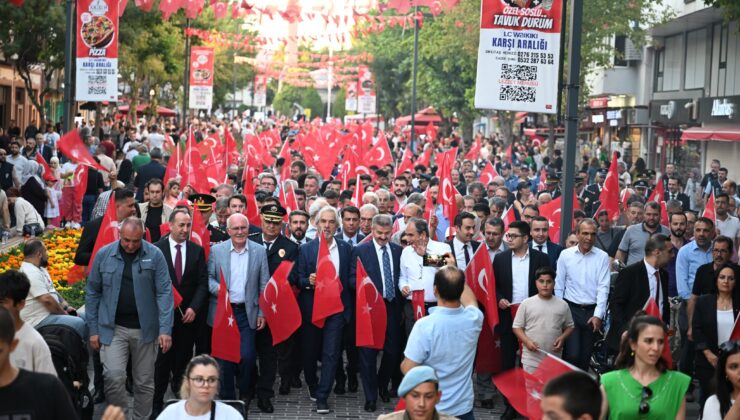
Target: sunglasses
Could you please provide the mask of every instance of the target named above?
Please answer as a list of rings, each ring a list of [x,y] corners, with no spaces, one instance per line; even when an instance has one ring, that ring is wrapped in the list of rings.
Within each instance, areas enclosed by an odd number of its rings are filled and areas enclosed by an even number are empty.
[[[639,410],[639,414],[648,414],[650,410],[650,406],[648,400],[653,396],[653,391],[648,387],[642,387],[641,398],[638,410]]]

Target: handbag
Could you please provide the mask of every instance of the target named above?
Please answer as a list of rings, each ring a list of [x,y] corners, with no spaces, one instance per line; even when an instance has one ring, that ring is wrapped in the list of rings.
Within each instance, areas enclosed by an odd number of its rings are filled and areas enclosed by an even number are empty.
[[[22,229],[22,232],[24,236],[39,236],[43,233],[43,229],[41,227],[40,223],[28,223],[30,224],[25,224]]]

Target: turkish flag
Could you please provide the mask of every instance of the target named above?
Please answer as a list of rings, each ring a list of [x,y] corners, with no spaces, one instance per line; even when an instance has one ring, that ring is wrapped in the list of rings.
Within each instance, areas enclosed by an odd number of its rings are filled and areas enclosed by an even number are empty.
[[[285,188],[281,189],[281,193],[280,196],[281,200],[281,204],[286,211],[286,215],[284,217],[284,221],[288,222],[288,217],[293,211],[298,210],[298,206],[297,199],[295,192],[292,186],[288,186]]]
[[[363,153],[367,151],[372,148],[373,144],[372,142],[373,138],[373,127],[371,123],[366,122],[361,125],[357,127],[356,132],[359,136],[360,144],[360,152]],[[378,142],[382,141],[386,141],[385,137],[380,130],[378,137]]]
[[[479,156],[481,149],[481,138],[477,135],[471,147],[464,157],[464,159],[469,160],[476,160]]]
[[[415,321],[425,316],[426,316],[425,302],[424,295],[424,290],[413,290],[412,293],[412,305],[414,312],[414,319]]]
[[[182,303],[183,299],[182,295],[179,292],[173,284],[172,287],[174,306],[175,308],[179,308]]]
[[[368,276],[360,259],[357,259],[356,280],[356,346],[381,350],[384,346],[387,323],[387,316],[385,302],[372,280]]]
[[[74,129],[66,133],[57,143],[57,147],[61,151],[71,160],[76,163],[86,165],[107,173],[107,169],[103,167],[95,161],[93,157],[83,143],[78,130]]]
[[[420,156],[416,161],[414,164],[414,167],[421,165],[425,167],[425,168],[429,168],[430,163],[431,159],[431,154],[433,147],[429,146],[426,150],[424,150]]]
[[[257,226],[261,226],[261,220],[255,196],[255,190],[252,178],[249,174],[250,170],[247,168],[244,169],[244,181],[243,192],[247,200],[247,206],[245,210],[245,214],[250,224]]]
[[[605,210],[607,211],[609,220],[615,220],[619,218],[620,212],[619,206],[620,202],[620,195],[616,152],[614,152],[606,179],[604,180],[602,189],[599,197],[600,205],[595,214],[598,215],[600,211]]]
[[[362,205],[363,185],[360,178],[360,177],[359,173],[356,177],[356,181],[355,188],[353,195],[352,201],[357,208],[361,207]]]
[[[486,186],[493,181],[495,177],[499,176],[499,175],[490,161],[487,161],[485,166],[481,173],[479,178],[480,182]]]
[[[190,236],[190,240],[201,246],[204,250],[206,260],[207,262],[210,252],[210,232],[207,227],[207,221],[204,221],[201,212],[196,206],[193,211],[192,227]]]
[[[702,216],[708,218],[713,221],[716,226],[716,216],[714,190],[712,190],[705,206]]]
[[[440,184],[438,196],[438,203],[442,205],[443,212],[445,216],[449,221],[452,227],[456,215],[458,214],[458,210],[456,200],[457,191],[451,180],[451,173],[454,166],[457,148],[454,148],[444,154],[442,163],[439,168],[438,175],[440,178]]]
[[[498,373],[502,370],[501,361],[501,343],[500,334],[488,328],[482,328],[478,341],[475,362],[475,371],[478,373]],[[484,322],[487,324],[489,323],[487,314],[484,318]]]
[[[547,353],[544,359],[531,375],[521,368],[512,369],[498,375],[493,378],[494,383],[516,411],[532,419],[542,419],[541,404],[541,399],[543,388],[547,382],[565,373],[580,370],[561,359]]]
[[[56,179],[50,168],[48,164],[41,154],[42,153],[36,153],[35,159],[38,164],[43,168],[43,181],[56,181]]]
[[[653,297],[649,297],[643,308],[643,309],[647,315],[655,317],[662,321],[662,315],[658,305]],[[666,333],[664,343],[662,355],[668,366],[670,369],[673,365],[672,355],[669,344],[669,338],[668,333]]]
[[[546,188],[547,172],[545,168],[543,166],[540,171],[540,180],[538,184],[538,192],[540,191],[544,191]]]
[[[209,136],[199,143],[195,145],[196,150],[198,151],[200,155],[207,155],[213,157],[217,154],[223,154],[223,150],[224,148],[219,139],[213,135],[209,135]]]
[[[349,180],[353,178],[357,175],[359,175],[357,169],[357,163],[359,160],[359,156],[350,148],[346,148],[344,155],[344,161],[342,162],[341,169],[339,172],[339,177],[342,181],[342,190],[348,189],[349,185]]]
[[[161,0],[159,5],[159,9],[162,13],[163,20],[167,21],[170,17],[173,14],[180,8],[182,4],[182,0]]]
[[[407,169],[413,171],[412,153],[410,147],[407,147],[404,152],[403,156],[400,163],[396,169],[395,176],[397,177],[404,173]]]
[[[738,322],[738,319],[740,319],[740,315],[735,321],[733,329],[731,333],[730,340],[732,341],[740,339],[740,326]]]
[[[95,242],[88,267],[92,267],[95,258],[99,250],[103,247],[119,239],[119,223],[117,217],[114,194],[111,194],[106,211],[103,217],[98,235]]]
[[[281,176],[280,178],[283,182],[289,179],[291,179],[290,174],[290,165],[292,161],[291,154],[291,144],[287,139],[282,145],[277,157],[281,157],[285,160],[281,168]]]
[[[283,261],[278,267],[271,277],[259,300],[259,304],[270,329],[274,345],[284,341],[290,337],[301,325],[301,313],[294,294],[288,280],[288,276],[293,266],[293,262]]]
[[[78,164],[74,172],[74,186],[75,202],[81,206],[87,188],[87,184],[89,169],[86,165]]]
[[[212,344],[211,355],[217,358],[235,363],[239,363],[241,359],[240,348],[240,333],[236,319],[234,315],[229,297],[229,294],[222,271],[220,274],[220,282],[212,334]]]
[[[476,251],[465,270],[466,282],[474,293],[477,299],[485,308],[485,312],[489,327],[492,331],[499,322],[498,309],[496,302],[496,283],[491,261],[487,246],[481,244]]]
[[[238,164],[239,154],[236,141],[234,139],[229,126],[224,127],[224,152],[226,165],[234,165]],[[290,159],[286,159],[286,163],[289,163]]]
[[[366,158],[368,166],[376,165],[379,168],[392,163],[393,159],[388,143],[384,138],[380,138],[377,142],[369,151]]]
[[[503,213],[502,219],[504,223],[504,232],[508,231],[508,228],[510,224],[511,223],[517,220],[516,219],[514,211],[514,207],[513,205],[508,208],[504,214]]]
[[[425,133],[427,137],[427,141],[431,141],[436,139],[438,131],[436,126],[431,122],[430,122],[425,129]]]
[[[341,299],[341,293],[343,289],[336,269],[330,258],[329,248],[322,234],[319,231],[319,246],[318,259],[316,269],[316,278],[314,296],[314,302],[312,316],[312,323],[322,329],[327,317],[341,312],[345,309]]]
[[[547,203],[541,205],[539,209],[540,211],[540,215],[548,219],[549,223],[549,237],[552,242],[559,242],[561,227],[561,208],[562,196],[559,197]],[[574,193],[573,209],[576,209],[578,205],[577,201],[577,197]]]
[[[179,140],[177,141],[171,151],[171,155],[169,156],[164,179],[165,185],[169,180],[178,176],[182,158],[182,151]]]
[[[180,166],[179,171],[182,178],[182,187],[189,185],[199,193],[207,193],[210,189],[207,178],[204,174],[206,173],[201,156],[196,147],[194,137],[191,130],[187,143],[183,160]]]
[[[658,179],[656,186],[651,193],[648,199],[648,201],[654,201],[659,203],[664,200],[665,194],[664,186],[662,180]]]

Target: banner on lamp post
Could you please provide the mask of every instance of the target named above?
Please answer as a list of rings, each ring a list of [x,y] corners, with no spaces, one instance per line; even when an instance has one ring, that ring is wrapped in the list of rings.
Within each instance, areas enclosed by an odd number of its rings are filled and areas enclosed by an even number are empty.
[[[483,0],[481,8],[480,34],[475,99],[476,108],[520,111],[555,114],[557,106],[559,89],[559,70],[561,29],[562,25],[561,18],[563,0],[541,0],[529,1],[507,0]]]
[[[345,111],[357,111],[358,104],[357,95],[357,86],[358,84],[356,80],[348,82],[345,89]]]
[[[267,75],[256,75],[255,78],[253,92],[253,106],[260,107],[266,107],[267,81]]]
[[[191,64],[190,73],[189,104],[189,109],[211,109],[213,101],[214,60],[214,49],[206,47],[192,47],[190,60]]]
[[[357,112],[361,114],[372,114],[376,113],[376,101],[375,86],[372,73],[367,66],[359,66],[357,89]]]
[[[75,84],[75,93],[77,101],[118,101],[118,14],[119,2],[115,0],[77,0],[77,44]]]

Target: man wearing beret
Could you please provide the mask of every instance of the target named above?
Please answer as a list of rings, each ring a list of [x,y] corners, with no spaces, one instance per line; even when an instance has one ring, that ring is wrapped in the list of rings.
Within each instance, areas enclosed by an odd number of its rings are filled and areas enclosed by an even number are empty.
[[[457,418],[437,412],[435,407],[441,398],[441,391],[439,388],[439,380],[434,369],[428,366],[421,365],[413,368],[408,371],[404,377],[398,389],[399,396],[405,401],[405,409],[388,414],[379,416],[377,420],[403,420],[407,419],[416,420],[452,420]]]

